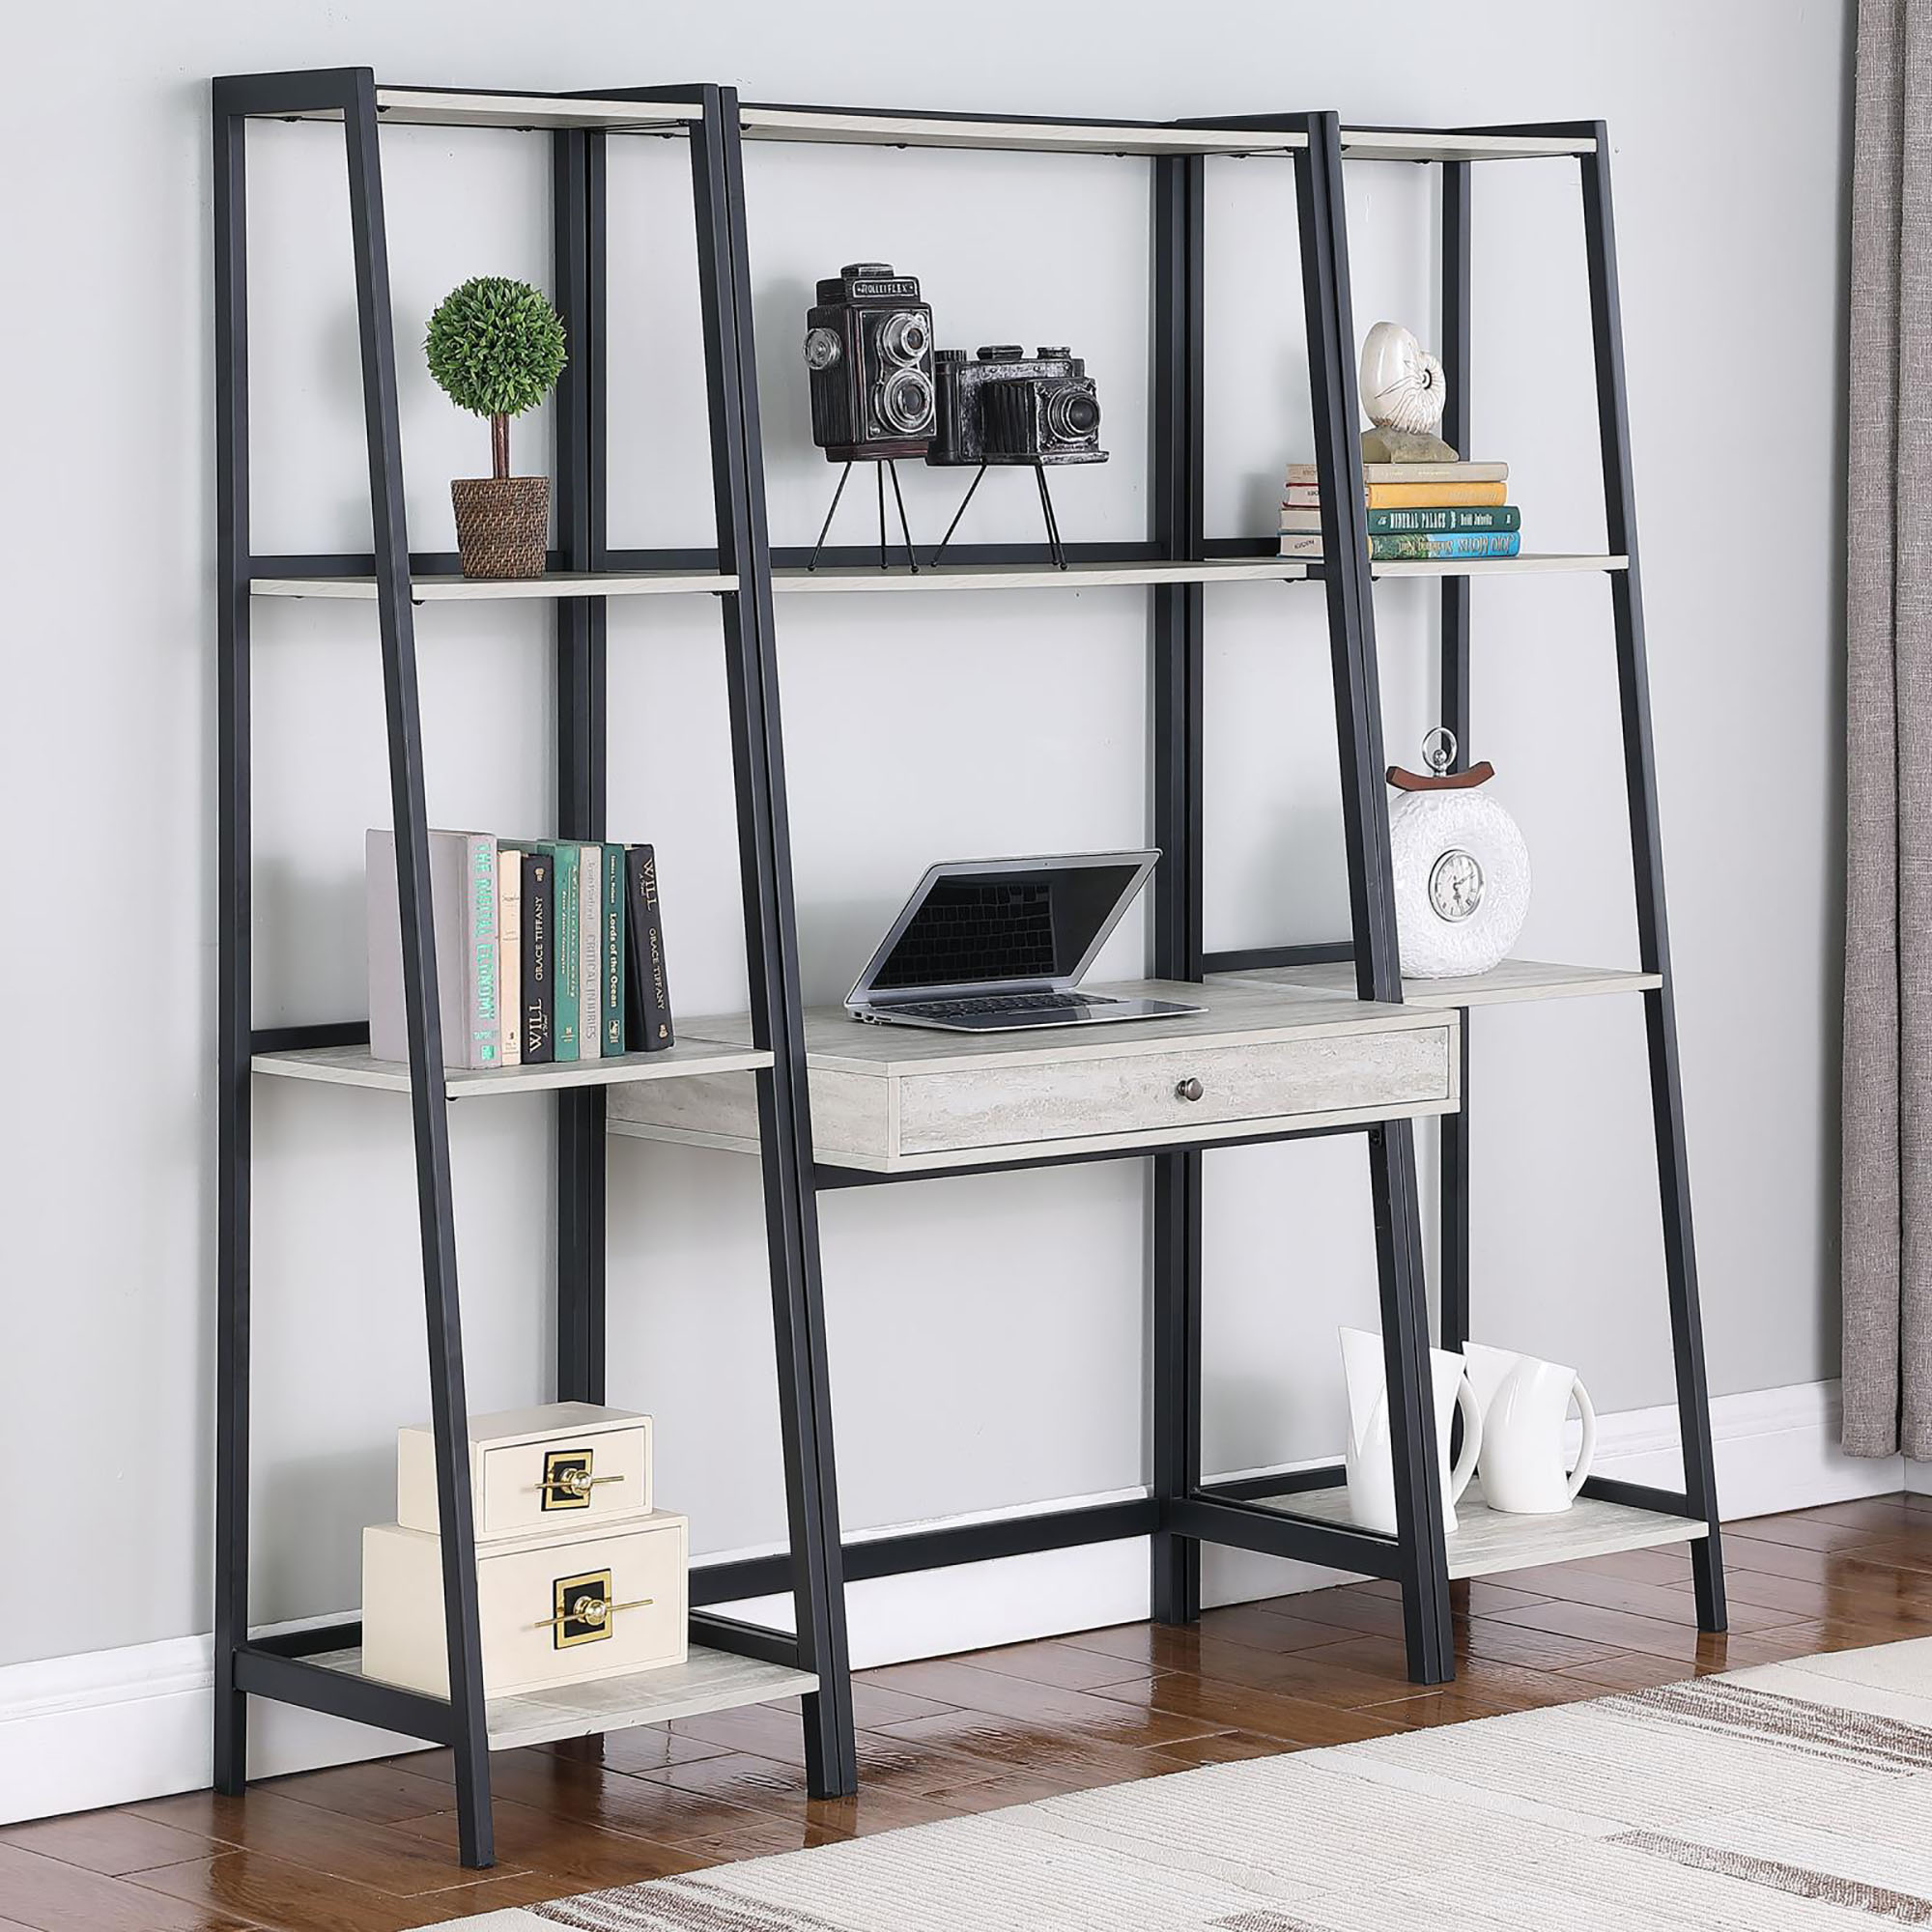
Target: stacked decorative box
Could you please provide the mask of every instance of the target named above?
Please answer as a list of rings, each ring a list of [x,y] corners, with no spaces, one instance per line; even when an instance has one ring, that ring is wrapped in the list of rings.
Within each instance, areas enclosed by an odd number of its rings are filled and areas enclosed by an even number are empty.
[[[485,1694],[495,1696],[621,1675],[685,1662],[688,1637],[688,1520],[651,1508],[651,1418],[586,1404],[567,1403],[469,1418],[469,1443]],[[397,1522],[367,1527],[363,1547],[363,1669],[372,1677],[439,1696],[449,1695],[437,1476],[432,1435],[426,1425],[399,1432]]]

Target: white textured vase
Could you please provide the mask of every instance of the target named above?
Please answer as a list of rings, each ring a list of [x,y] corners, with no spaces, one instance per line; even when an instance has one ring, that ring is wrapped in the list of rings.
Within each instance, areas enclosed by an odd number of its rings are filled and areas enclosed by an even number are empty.
[[[1406,794],[1390,814],[1390,842],[1402,973],[1416,978],[1463,977],[1487,973],[1510,953],[1526,918],[1532,882],[1527,847],[1512,815],[1482,789],[1418,791]]]

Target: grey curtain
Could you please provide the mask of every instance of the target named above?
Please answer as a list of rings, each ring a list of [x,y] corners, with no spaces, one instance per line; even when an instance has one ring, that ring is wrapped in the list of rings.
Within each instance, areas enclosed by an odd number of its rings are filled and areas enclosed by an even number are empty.
[[[1846,962],[1844,1002],[1842,1238],[1844,1446],[1853,1455],[1932,1457],[1932,545],[1926,538],[1932,504],[1932,0],[1861,0],[1858,22],[1850,327],[1847,668],[1848,782]]]

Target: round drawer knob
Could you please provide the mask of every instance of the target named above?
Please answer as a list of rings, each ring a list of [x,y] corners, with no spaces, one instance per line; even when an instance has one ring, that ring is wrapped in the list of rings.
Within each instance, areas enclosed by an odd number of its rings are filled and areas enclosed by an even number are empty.
[[[1199,1078],[1190,1076],[1178,1082],[1175,1091],[1177,1098],[1190,1102],[1197,1102],[1203,1097],[1204,1090],[1203,1085]]]

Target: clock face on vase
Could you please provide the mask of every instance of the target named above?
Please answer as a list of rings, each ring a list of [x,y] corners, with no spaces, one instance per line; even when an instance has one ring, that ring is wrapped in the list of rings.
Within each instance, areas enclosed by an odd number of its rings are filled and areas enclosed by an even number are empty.
[[[1484,880],[1481,864],[1474,855],[1461,848],[1454,848],[1440,855],[1430,872],[1429,893],[1432,909],[1444,921],[1458,923],[1474,915],[1481,901]]]

